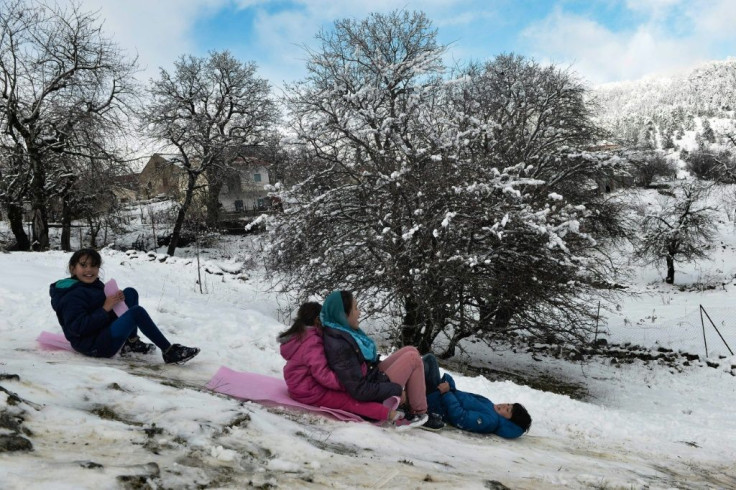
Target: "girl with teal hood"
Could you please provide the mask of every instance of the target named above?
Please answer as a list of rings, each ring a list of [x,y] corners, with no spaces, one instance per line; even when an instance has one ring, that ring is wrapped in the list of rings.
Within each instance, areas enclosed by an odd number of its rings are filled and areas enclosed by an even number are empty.
[[[408,403],[410,409],[407,418],[411,424],[421,425],[427,422],[427,404],[424,377],[424,368],[422,360],[417,349],[411,346],[404,347],[383,360],[379,359],[375,343],[359,326],[359,311],[357,303],[350,292],[337,290],[328,295],[323,304],[320,319],[324,327],[324,344],[325,354],[329,365],[350,395],[361,401],[381,401],[392,396],[399,396]]]
[[[362,329],[350,327],[343,302],[341,291],[333,291],[326,299],[320,314],[320,318],[322,325],[343,331],[351,335],[358,345],[365,360],[369,362],[376,362],[378,357],[376,346],[374,341],[366,335]]]

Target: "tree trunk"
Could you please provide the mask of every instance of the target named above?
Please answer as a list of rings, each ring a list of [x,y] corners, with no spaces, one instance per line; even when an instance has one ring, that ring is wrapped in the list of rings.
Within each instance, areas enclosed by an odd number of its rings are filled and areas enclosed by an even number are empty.
[[[97,248],[97,237],[99,233],[101,226],[100,222],[96,221],[95,222],[95,218],[88,218],[87,220],[89,228],[90,238],[89,246],[92,248]]]
[[[71,224],[72,218],[70,206],[68,204],[66,198],[64,198],[62,204],[62,217],[61,221],[62,225],[61,242],[61,246],[62,250],[68,252],[72,250],[71,245]]]
[[[41,205],[39,206],[34,206],[32,224],[32,240],[33,238],[32,249],[35,251],[43,251],[48,250],[49,246],[48,223],[47,215],[45,206]]]
[[[507,329],[514,314],[514,309],[504,301],[501,296],[501,303],[496,305],[495,314],[493,318],[492,327],[493,332],[503,332]]]
[[[30,242],[28,236],[25,232],[23,222],[23,212],[21,204],[9,203],[7,205],[7,214],[12,233],[14,234],[16,243],[15,250],[22,251],[26,251],[30,250]]]
[[[40,156],[34,152],[29,152],[29,158],[33,171],[33,179],[31,185],[31,205],[33,214],[32,227],[32,248],[36,251],[43,251],[49,248],[48,220],[47,213],[47,203],[45,187],[46,179],[45,171]]]
[[[184,200],[178,212],[177,217],[171,237],[167,250],[167,254],[170,256],[174,256],[176,248],[177,247],[184,221],[189,207],[192,201],[197,178],[196,174],[190,173],[188,175],[188,183]]]
[[[415,345],[420,335],[420,324],[419,315],[420,317],[418,306],[412,295],[407,295],[404,300],[404,306],[405,312],[401,329],[401,346]]]
[[[219,195],[223,185],[218,179],[211,179],[208,185],[206,204],[207,209],[206,224],[209,229],[217,229],[220,219],[220,206]]]
[[[456,352],[456,347],[459,342],[460,341],[470,336],[472,334],[469,332],[463,332],[455,335],[451,338],[446,349],[440,354],[437,356],[441,359],[447,359],[454,356]]]
[[[674,282],[674,277],[675,273],[674,262],[673,258],[671,256],[667,256],[666,258],[667,270],[667,275],[664,281],[668,284],[673,284]]]

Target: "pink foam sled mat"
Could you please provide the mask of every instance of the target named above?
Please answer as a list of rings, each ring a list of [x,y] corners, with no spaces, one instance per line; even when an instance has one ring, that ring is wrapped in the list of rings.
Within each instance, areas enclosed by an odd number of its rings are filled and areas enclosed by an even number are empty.
[[[75,351],[63,334],[58,334],[45,331],[42,331],[37,340],[43,350],[65,350],[73,352]]]
[[[255,373],[234,371],[222,365],[205,387],[213,391],[231,396],[240,399],[254,401],[267,406],[275,405],[299,409],[331,416],[340,421],[364,422],[364,419],[357,415],[343,410],[312,406],[297,402],[289,396],[286,384],[283,379]]]
[[[119,291],[119,288],[114,278],[112,278],[104,285],[104,291],[106,296],[110,296]],[[113,306],[113,310],[116,315],[120,318],[128,309],[128,307],[124,301],[122,301]]]

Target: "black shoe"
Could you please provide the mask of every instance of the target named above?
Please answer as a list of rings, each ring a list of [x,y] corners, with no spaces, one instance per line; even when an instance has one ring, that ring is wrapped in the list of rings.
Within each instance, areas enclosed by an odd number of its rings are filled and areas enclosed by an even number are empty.
[[[156,350],[156,346],[152,344],[141,341],[137,336],[133,339],[127,339],[123,345],[120,351],[120,356],[125,356],[133,353],[140,354],[148,354],[153,352]]]
[[[420,427],[426,430],[437,431],[444,428],[445,424],[442,419],[441,415],[434,413],[430,413],[428,420]]]
[[[172,344],[170,348],[163,353],[163,358],[165,363],[169,364],[173,363],[178,364],[182,364],[193,358],[200,352],[199,348],[183,346],[179,344]]]

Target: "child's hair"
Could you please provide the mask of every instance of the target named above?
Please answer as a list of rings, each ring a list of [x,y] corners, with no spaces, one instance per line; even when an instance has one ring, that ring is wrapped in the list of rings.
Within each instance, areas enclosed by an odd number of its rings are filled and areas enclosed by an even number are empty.
[[[95,250],[91,248],[84,248],[75,252],[71,257],[69,261],[68,268],[69,273],[71,274],[71,269],[77,265],[82,259],[82,258],[87,257],[87,260],[92,267],[98,267],[102,265],[102,260],[100,254]]]
[[[524,432],[528,432],[532,422],[532,420],[528,412],[523,405],[514,402],[513,406],[510,421],[522,428]]]
[[[279,334],[278,339],[281,342],[287,341],[291,337],[295,335],[300,337],[305,333],[307,326],[319,326],[319,315],[321,311],[321,304],[316,302],[306,302],[300,306],[293,324],[290,328]]]

